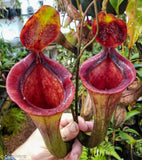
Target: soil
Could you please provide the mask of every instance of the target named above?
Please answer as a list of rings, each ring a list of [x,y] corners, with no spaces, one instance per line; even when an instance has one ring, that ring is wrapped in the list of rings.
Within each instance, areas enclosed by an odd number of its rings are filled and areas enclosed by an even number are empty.
[[[29,115],[27,114],[26,113],[27,120],[25,125],[21,131],[20,131],[16,134],[9,138],[6,138],[6,135],[4,139],[4,143],[7,153],[7,154],[11,154],[14,150],[24,143],[33,132],[36,128],[36,127],[32,121]]]

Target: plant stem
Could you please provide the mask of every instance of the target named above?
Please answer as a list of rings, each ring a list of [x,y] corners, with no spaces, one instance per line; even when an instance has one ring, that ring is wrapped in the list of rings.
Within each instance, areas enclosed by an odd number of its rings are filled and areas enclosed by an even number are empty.
[[[77,9],[78,8],[82,18],[82,15],[83,17],[82,13],[79,2],[79,0],[76,0],[77,5]]]
[[[112,144],[114,147],[115,143],[115,132],[116,132],[114,127],[113,132],[113,140]]]
[[[116,109],[118,108],[115,108],[113,120],[113,135],[112,144],[114,147],[115,143],[115,139],[116,131],[114,127],[114,121],[116,113]]]
[[[85,87],[83,85],[82,94],[82,104],[81,102],[82,111],[84,111],[84,100],[85,94],[84,96]],[[83,58],[82,56],[81,62],[83,63]]]
[[[131,50],[131,48],[129,48],[128,56],[128,60],[130,60]]]
[[[75,122],[78,122],[78,97],[79,81],[79,71],[80,59],[83,53],[87,46],[88,46],[92,43],[93,43],[98,33],[99,27],[98,18],[97,9],[96,0],[95,0],[91,3],[90,3],[85,12],[82,19],[81,24],[80,34],[79,38],[78,51],[79,56],[78,56],[74,67],[73,70],[72,74],[74,75],[75,69],[76,71],[76,83],[75,81],[76,85],[75,98],[75,113],[74,118]],[[94,4],[96,17],[97,19],[97,31],[95,37],[93,37],[93,39],[83,47],[82,51],[81,49],[81,45],[82,35],[82,29],[85,17],[88,11],[93,4]]]
[[[2,85],[0,85],[0,88],[6,88],[6,86]]]
[[[0,144],[1,144],[0,148],[1,150],[0,151],[1,155],[0,156],[2,157],[1,160],[4,160],[4,156],[7,154],[6,149],[4,143],[4,139],[1,132],[2,132],[0,129]]]
[[[80,62],[79,60],[77,64],[76,77],[76,84],[75,97],[75,116],[74,119],[75,117],[75,122],[79,123],[78,122],[78,96],[79,82],[79,66]]]
[[[72,105],[71,106],[71,111],[73,118],[74,122],[75,120],[75,113],[73,112],[75,112]]]
[[[77,66],[78,61],[80,61],[80,59],[85,49],[92,43],[93,43],[96,38],[98,34],[99,28],[99,23],[97,9],[96,0],[95,0],[91,2],[87,8],[84,14],[84,16],[82,20],[80,32],[79,45],[78,46],[79,50],[78,54],[79,52],[79,56],[78,56],[75,64],[72,72],[73,75]],[[85,45],[81,51],[80,52],[81,44],[82,30],[83,23],[85,16],[90,8],[93,4],[95,4],[94,7],[95,7],[95,11],[97,23],[97,29],[96,34],[91,41],[90,41]]]
[[[133,160],[133,153],[132,148],[133,150],[133,145],[131,143],[130,148],[131,156],[131,160]]]
[[[122,51],[124,58],[125,56],[124,45],[124,43],[122,43]]]
[[[108,0],[103,0],[102,5],[102,11],[106,12]]]

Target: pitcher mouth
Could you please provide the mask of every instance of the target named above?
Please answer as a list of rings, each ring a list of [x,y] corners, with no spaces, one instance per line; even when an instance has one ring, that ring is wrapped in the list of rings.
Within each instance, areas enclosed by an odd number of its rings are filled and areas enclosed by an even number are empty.
[[[75,91],[74,86],[70,79],[72,76],[70,72],[60,64],[59,63],[54,61],[54,60],[49,59],[41,53],[38,56],[34,53],[32,53],[29,55],[24,59],[15,65],[11,70],[7,78],[7,91],[11,99],[23,110],[27,113],[32,115],[43,116],[48,116],[55,115],[55,114],[63,112],[69,107],[73,100],[74,94]]]
[[[105,50],[94,56],[85,61],[80,68],[79,75],[80,73],[80,77],[84,86],[90,91],[102,94],[113,94],[121,92],[124,90],[135,80],[136,74],[133,64],[126,59],[126,58],[122,56],[113,48],[106,48]]]
[[[59,77],[54,73],[48,64],[46,64],[44,60],[45,59],[40,59],[40,61],[38,60],[33,64],[31,65],[30,70],[26,71],[28,72],[24,74],[27,76],[23,78],[25,79],[20,79],[24,82],[21,84],[21,88],[24,99],[31,104],[39,108],[47,109],[51,109],[55,108],[61,104],[64,98],[64,90],[63,85],[61,79],[59,82]],[[45,63],[45,65],[43,64]]]

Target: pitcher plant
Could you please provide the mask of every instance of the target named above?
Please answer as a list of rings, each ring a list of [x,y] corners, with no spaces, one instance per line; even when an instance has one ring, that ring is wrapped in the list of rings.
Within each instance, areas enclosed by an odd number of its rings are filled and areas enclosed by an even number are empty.
[[[7,91],[11,99],[23,110],[30,115],[33,121],[41,133],[49,151],[55,156],[59,158],[64,158],[71,148],[70,143],[66,143],[62,140],[59,129],[60,121],[63,112],[69,107],[73,100],[75,90],[72,82],[70,79],[72,76],[70,72],[63,66],[57,62],[53,60],[46,57],[41,51],[56,38],[60,30],[60,22],[59,13],[52,7],[48,6],[44,6],[34,14],[27,22],[23,28],[20,36],[22,44],[27,48],[32,51],[29,55],[14,66],[11,70],[7,78]]]
[[[87,147],[95,147],[101,143],[104,139],[113,113],[119,100],[122,93],[136,78],[136,74],[135,69],[132,63],[124,57],[119,54],[114,48],[122,44],[125,39],[127,35],[127,29],[126,25],[122,20],[115,17],[115,16],[102,11],[98,14],[99,32],[95,40],[105,47],[104,51],[103,51],[96,55],[85,61],[80,68],[79,74],[83,84],[88,91],[92,101],[94,118],[94,125],[93,130],[90,136],[82,132],[79,133],[79,139],[81,143]],[[97,20],[96,17],[93,23],[92,30],[95,37],[97,30]]]
[[[73,141],[69,142],[63,142],[59,127],[62,114],[71,104],[73,100],[75,91],[74,85],[71,80],[72,74],[63,66],[59,63],[47,57],[42,53],[43,49],[56,39],[60,32],[61,27],[59,14],[52,6],[45,5],[40,8],[26,23],[21,32],[20,38],[23,45],[32,52],[12,68],[8,75],[6,85],[8,94],[13,101],[23,110],[30,115],[33,121],[39,130],[49,151],[55,156],[59,158],[65,157],[71,149]],[[80,131],[78,138],[83,145],[87,147],[94,147],[100,144],[104,139],[113,113],[122,93],[135,79],[136,73],[133,64],[128,60],[117,52],[114,48],[122,44],[126,37],[127,33],[126,24],[121,20],[111,14],[107,14],[104,12],[100,12],[98,16],[99,22],[99,31],[96,40],[106,48],[103,51],[85,61],[80,68],[79,73],[82,83],[89,92],[93,106],[94,122],[93,130],[90,136]],[[95,17],[92,28],[92,32],[95,36],[97,31],[98,23]]]
[[[133,64],[127,60],[127,59],[122,56],[113,48],[105,48],[105,50],[85,61],[80,68],[80,77],[82,81],[83,84],[88,91],[92,101],[94,117],[94,127],[91,136],[86,135],[82,132],[80,132],[79,137],[80,142],[87,147],[94,147],[100,144],[104,139],[113,113],[122,93],[135,79],[136,74],[135,71]]]

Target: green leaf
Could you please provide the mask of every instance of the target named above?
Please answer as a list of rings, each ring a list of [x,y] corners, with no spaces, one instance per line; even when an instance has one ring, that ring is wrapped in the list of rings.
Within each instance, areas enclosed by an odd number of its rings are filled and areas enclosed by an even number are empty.
[[[142,77],[142,68],[138,69],[140,70],[136,70],[136,74],[137,73],[139,77]]]
[[[103,141],[97,148],[99,152],[100,155],[106,155],[110,156],[110,155],[114,157],[118,160],[121,160],[120,156],[119,156],[115,150],[114,146],[109,142]]]
[[[106,160],[108,159],[104,156],[100,155],[95,155],[95,157],[91,157],[91,160]]]
[[[129,128],[124,129],[123,131],[135,134],[139,135],[139,134],[136,130]]]
[[[138,63],[133,65],[135,66],[133,67],[137,68],[141,68],[142,67],[142,63]]]
[[[119,146],[114,146],[116,151],[117,150],[118,150],[122,152],[122,148]]]
[[[142,143],[142,139],[140,139],[136,141],[139,143]]]
[[[8,110],[5,116],[1,125],[1,129],[5,129],[11,136],[17,133],[22,129],[24,125],[26,120],[26,115],[25,117],[24,111],[21,110],[16,108],[12,108],[8,109]]]
[[[126,9],[126,13],[128,17],[128,21],[127,26],[128,32],[129,38],[130,36],[129,48],[132,48],[133,46],[137,40],[142,30],[142,15],[141,17],[142,13],[142,1],[140,0],[130,0]]]
[[[66,38],[71,44],[76,45],[77,43],[77,36],[75,36],[75,32],[74,29],[71,29],[70,32],[65,35]]]
[[[132,144],[136,143],[136,141],[133,137],[128,134],[123,132],[124,131],[120,131],[119,134],[121,139],[125,139],[123,140],[127,141],[127,143],[134,145]]]
[[[112,6],[115,10],[117,14],[118,16],[119,14],[119,8],[120,4],[125,0],[109,0]]]
[[[0,133],[0,160],[3,160],[4,158],[5,153],[6,154],[4,143],[3,144],[4,139]]]
[[[125,120],[127,120],[140,113],[140,111],[134,110],[129,112],[128,111],[127,116]]]
[[[139,57],[139,53],[135,53],[135,54],[131,56],[131,59],[138,59]]]

